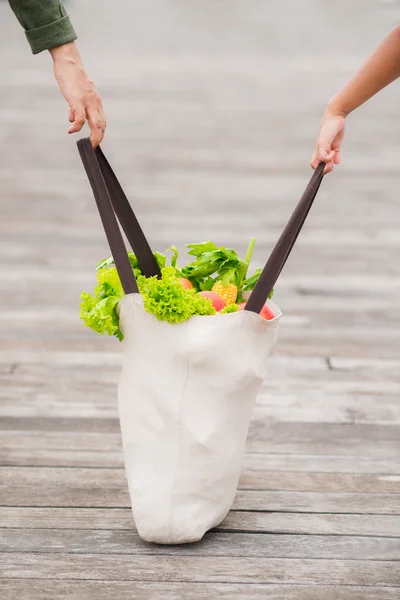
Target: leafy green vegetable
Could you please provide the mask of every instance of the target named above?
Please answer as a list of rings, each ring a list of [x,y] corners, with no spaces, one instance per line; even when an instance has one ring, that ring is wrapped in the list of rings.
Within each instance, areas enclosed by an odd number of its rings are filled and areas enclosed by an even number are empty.
[[[252,291],[257,283],[261,274],[262,270],[261,268],[257,268],[255,273],[250,277],[246,279],[243,283],[243,291]],[[273,296],[274,294],[274,289],[270,292],[269,296],[270,300]]]
[[[245,260],[240,259],[236,252],[230,248],[218,247],[211,241],[188,245],[189,251],[189,255],[195,256],[196,260],[191,263],[182,269],[183,276],[189,279],[197,290],[210,290],[216,281],[222,281],[224,285],[233,284],[237,286],[238,290],[238,298],[241,298],[243,287],[256,241],[253,237],[249,244]]]
[[[155,277],[147,278],[140,276],[137,281],[139,289],[143,299],[145,310],[154,315],[157,319],[167,321],[171,323],[179,323],[184,321],[195,315],[210,315],[215,314],[215,310],[212,305],[210,300],[196,294],[195,290],[192,289],[188,290],[184,289],[176,277],[176,270],[172,267],[167,267],[162,270],[162,279]]]
[[[118,303],[124,295],[124,293],[118,273],[114,266],[105,266],[96,272],[97,285],[94,290],[94,296],[84,291],[81,295],[80,312],[80,317],[86,325],[102,335],[106,334],[115,336],[120,340],[124,339],[119,328],[119,318],[117,314],[116,309]]]
[[[172,252],[172,256],[170,265],[175,269],[176,269],[177,261],[179,253],[177,248],[175,246],[171,246],[166,252]]]
[[[245,280],[243,284],[243,291],[252,291],[254,288],[259,278],[262,271],[262,269],[258,268],[254,274],[250,277]]]
[[[108,333],[108,335],[114,335],[120,340],[122,335],[119,329],[119,319],[115,309],[120,299],[118,296],[110,296],[102,299],[96,298],[85,292],[81,294],[80,315],[86,326],[101,334]]]
[[[230,280],[226,283],[235,282],[230,279],[235,279],[237,270],[240,262],[236,252],[228,248],[218,248],[211,242],[204,242],[200,244],[192,244],[188,245],[190,255],[195,255],[197,259],[182,269],[183,276],[189,279],[197,289],[202,289],[201,285],[205,280],[209,280],[213,274],[217,273],[220,280],[223,277]],[[213,283],[218,279],[215,277]]]
[[[187,247],[191,250],[189,250],[188,254],[193,256],[198,257],[202,256],[204,253],[213,252],[218,250],[217,246],[212,242],[211,241],[207,241],[207,242],[196,243],[192,244],[188,244]]]
[[[234,303],[226,306],[220,311],[220,314],[227,314],[236,312],[240,310],[240,306],[239,305]]]
[[[128,252],[128,257],[133,270],[134,274],[136,278],[143,274],[138,261],[135,254],[131,252]],[[166,255],[158,252],[154,252],[154,256],[160,269],[164,268],[167,263],[167,259]],[[96,271],[113,266],[115,266],[114,258],[110,257],[98,263]]]
[[[257,269],[253,276],[247,277],[247,274],[256,239],[252,237],[244,260],[240,259],[236,252],[230,248],[218,247],[211,241],[188,245],[188,253],[195,259],[187,266],[180,270],[177,265],[178,253],[177,247],[171,246],[164,255],[155,251],[154,255],[162,273],[161,279],[156,277],[148,278],[144,277],[135,254],[128,251],[128,257],[147,311],[154,315],[159,319],[174,323],[182,322],[194,315],[207,315],[216,314],[211,301],[195,293],[199,291],[210,291],[218,280],[225,285],[232,283],[238,287],[238,302],[242,302],[242,292],[253,290],[260,276],[262,269]],[[86,292],[81,294],[80,316],[86,325],[98,333],[112,335],[122,342],[123,336],[119,328],[119,319],[116,308],[124,293],[112,256],[100,262],[96,269],[97,284],[92,295]],[[177,278],[184,277],[191,281],[195,288],[188,290],[184,289]],[[240,309],[237,304],[230,304],[220,312],[224,314],[235,312]],[[170,266],[167,266],[167,255],[171,251]]]

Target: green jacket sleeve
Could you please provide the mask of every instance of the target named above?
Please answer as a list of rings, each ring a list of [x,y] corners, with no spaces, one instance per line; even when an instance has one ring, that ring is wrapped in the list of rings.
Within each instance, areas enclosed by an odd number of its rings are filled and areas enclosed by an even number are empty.
[[[9,0],[10,5],[20,23],[24,28],[29,43],[34,54],[74,41],[77,37],[73,27],[64,7],[60,0]]]

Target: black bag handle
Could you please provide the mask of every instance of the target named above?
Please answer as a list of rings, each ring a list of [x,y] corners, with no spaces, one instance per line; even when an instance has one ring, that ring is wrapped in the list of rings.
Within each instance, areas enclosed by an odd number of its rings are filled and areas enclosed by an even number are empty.
[[[308,215],[317,194],[323,178],[323,174],[325,163],[320,163],[315,170],[305,191],[274,248],[249,299],[246,304],[245,309],[253,312],[260,313],[281,272],[284,267]]]
[[[160,276],[160,269],[144,234],[124,192],[100,147],[94,150],[89,139],[85,138],[77,142],[78,149],[93,192],[114,261],[120,277],[122,285],[126,294],[139,292],[118,223],[118,219],[138,260],[140,266],[146,277]]]
[[[160,270],[149,245],[125,194],[100,147],[94,150],[89,139],[85,138],[78,141],[78,149],[94,194],[96,202],[107,238],[125,293],[138,293],[138,288],[119,227],[117,216],[142,269],[147,278],[155,275],[160,276]],[[274,248],[244,309],[257,313],[261,311],[289,256],[311,208],[322,181],[325,163],[320,163],[314,173],[305,191]]]
[[[113,208],[132,249],[138,260],[141,270],[146,277],[161,276],[160,269],[148,242],[125,194],[114,172],[100,147],[96,147],[95,153],[106,185]]]

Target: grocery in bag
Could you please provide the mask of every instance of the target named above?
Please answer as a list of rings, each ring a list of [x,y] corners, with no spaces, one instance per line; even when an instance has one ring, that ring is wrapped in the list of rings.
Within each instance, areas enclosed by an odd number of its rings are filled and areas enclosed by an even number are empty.
[[[118,390],[118,405],[126,471],[134,521],[141,539],[160,544],[182,544],[200,540],[207,531],[219,525],[231,509],[237,489],[250,419],[256,398],[267,372],[267,360],[276,341],[281,312],[269,297],[302,227],[322,181],[324,164],[318,167],[263,270],[256,278],[256,282],[247,302],[241,306],[237,303],[240,299],[229,281],[207,282],[220,292],[226,310],[217,310],[211,297],[192,289],[184,290],[173,267],[164,267],[150,247],[133,211],[114,173],[100,148],[93,150],[89,139],[78,141],[78,148],[91,185],[113,258],[99,268],[114,269],[115,286],[121,285],[121,293],[112,300],[116,313],[99,314],[107,310],[107,298],[96,314],[99,298],[93,300],[93,319],[108,319],[112,331],[117,327],[124,346],[123,364]],[[128,240],[133,253],[127,253],[118,221]],[[197,251],[214,252],[218,261],[218,250],[213,245]],[[232,267],[229,277],[236,277]],[[198,271],[188,270],[188,276]]]

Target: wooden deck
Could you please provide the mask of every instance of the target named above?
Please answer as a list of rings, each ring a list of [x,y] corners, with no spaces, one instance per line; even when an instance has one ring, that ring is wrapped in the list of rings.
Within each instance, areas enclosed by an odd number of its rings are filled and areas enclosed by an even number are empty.
[[[0,6],[1,265],[0,350],[0,596],[2,600],[182,600],[398,600],[400,593],[400,138],[398,91],[395,85],[350,120],[342,167],[325,181],[306,228],[278,285],[276,298],[285,315],[268,377],[254,412],[242,477],[234,508],[224,524],[195,546],[169,548],[140,543],[132,522],[123,465],[115,396],[122,351],[117,341],[98,337],[79,323],[77,305],[80,291],[93,285],[93,265],[109,253],[73,141],[66,136],[65,105],[53,83],[48,56],[32,57],[4,1]],[[109,118],[108,140],[104,147],[133,201],[154,249],[208,239],[244,250],[250,236],[258,236],[256,263],[264,261],[310,176],[308,161],[324,102],[399,19],[399,3],[362,0],[263,2],[256,0],[152,0],[111,3],[69,2],[88,67],[102,89]]]

